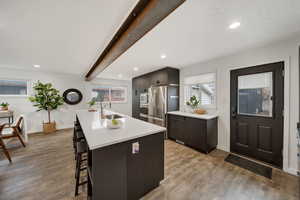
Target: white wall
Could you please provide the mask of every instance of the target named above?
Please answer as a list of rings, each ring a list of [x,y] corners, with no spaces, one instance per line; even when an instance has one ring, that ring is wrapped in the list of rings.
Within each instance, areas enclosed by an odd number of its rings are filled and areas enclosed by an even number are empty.
[[[92,84],[101,84],[117,86],[124,86],[128,88],[128,99],[127,103],[117,104],[112,104],[112,109],[124,114],[131,115],[131,108],[132,104],[131,97],[131,81],[125,81],[109,80],[97,79],[92,82],[85,82],[82,78],[78,76],[44,72],[30,71],[26,71],[0,68],[0,78],[25,79],[30,81],[31,85],[39,80],[45,83],[48,82],[53,84],[62,94],[66,89],[73,88],[79,89],[83,95],[83,99],[80,104],[74,105],[68,105],[66,104],[60,107],[58,111],[52,111],[52,118],[56,121],[58,129],[69,128],[73,126],[73,122],[75,118],[75,110],[80,109],[84,109],[88,107],[87,103],[91,98],[91,90]],[[29,133],[39,132],[42,131],[42,122],[47,119],[47,114],[43,111],[39,112],[35,112],[36,108],[32,106],[32,103],[25,97],[0,97],[0,102],[8,102],[10,105],[10,109],[15,110],[15,116],[17,117],[21,114],[25,115],[26,119],[26,132]],[[6,120],[2,119],[0,122],[4,122]],[[32,87],[29,92],[32,94]]]
[[[284,171],[295,174],[298,167],[297,165],[296,128],[296,124],[299,120],[299,61],[299,57],[300,36],[288,40],[279,42],[263,47],[249,50],[233,55],[224,57],[201,63],[194,64],[181,69],[180,74],[181,87],[184,84],[184,78],[188,76],[194,76],[198,74],[213,72],[217,73],[217,109],[208,110],[211,112],[216,112],[219,114],[218,137],[218,148],[226,151],[230,151],[230,70],[237,68],[248,67],[263,64],[281,61],[285,61],[285,111],[284,134],[284,167],[283,165]],[[180,109],[184,109],[185,105],[183,95],[180,98]],[[184,94],[183,87],[181,88],[181,94]]]

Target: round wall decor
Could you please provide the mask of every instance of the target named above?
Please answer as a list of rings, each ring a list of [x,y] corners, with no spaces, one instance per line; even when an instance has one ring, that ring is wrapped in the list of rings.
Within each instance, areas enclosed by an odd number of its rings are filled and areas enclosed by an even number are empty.
[[[68,104],[71,105],[75,105],[81,102],[82,98],[83,97],[81,92],[79,90],[72,88],[71,89],[67,89],[63,94],[64,101]]]

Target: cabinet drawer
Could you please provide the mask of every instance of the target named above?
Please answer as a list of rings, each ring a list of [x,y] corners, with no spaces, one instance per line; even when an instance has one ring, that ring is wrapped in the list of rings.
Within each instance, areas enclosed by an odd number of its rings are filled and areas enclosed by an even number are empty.
[[[172,120],[176,120],[183,121],[187,118],[183,116],[180,116],[176,115],[168,114],[168,119]]]

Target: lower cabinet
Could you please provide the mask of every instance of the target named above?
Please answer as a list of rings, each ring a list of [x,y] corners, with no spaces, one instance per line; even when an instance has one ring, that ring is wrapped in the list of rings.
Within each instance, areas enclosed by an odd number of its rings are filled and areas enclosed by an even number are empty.
[[[164,179],[164,133],[159,133],[131,141],[129,144],[127,154],[127,200],[137,200],[155,188],[159,186],[160,181]],[[132,154],[132,143],[139,142],[140,152],[136,154]]]
[[[181,117],[174,115],[168,115],[167,121],[168,137],[169,138],[175,140],[177,140],[179,142],[184,142],[185,140],[185,134],[181,134],[184,132],[185,132],[185,127],[183,125],[185,121],[186,120],[182,117]]]
[[[217,131],[218,133],[217,126],[217,118],[210,119],[208,120],[182,116],[170,114],[168,114],[167,120],[168,138],[174,140],[179,143],[186,145],[204,153],[208,153],[212,150],[216,148],[217,144],[217,136],[218,138]]]
[[[164,179],[164,139],[165,133],[162,132],[119,143],[89,151],[88,156],[88,199],[93,200],[138,200],[150,191],[159,186],[160,182]],[[135,144],[139,144],[139,150],[134,150],[133,145]]]

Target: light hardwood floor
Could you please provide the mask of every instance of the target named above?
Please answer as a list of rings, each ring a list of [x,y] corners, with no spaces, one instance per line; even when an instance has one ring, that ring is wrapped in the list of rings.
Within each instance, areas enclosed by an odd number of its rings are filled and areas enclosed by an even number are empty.
[[[230,164],[223,161],[227,153],[217,150],[207,155],[203,154],[181,145],[175,143],[171,141],[166,141],[165,179],[159,187],[145,196],[142,200],[255,200],[299,200],[299,185],[298,178],[284,173],[279,170],[274,170],[272,181]],[[49,200],[72,199],[86,199],[85,192],[80,190],[81,194],[78,198],[73,198],[75,181],[74,176],[74,159],[72,145],[72,130],[64,130],[56,133],[47,135],[41,134],[32,135],[29,139],[29,143],[25,149],[17,141],[13,141],[8,144],[14,163],[10,165],[1,152],[0,155],[0,200]]]

